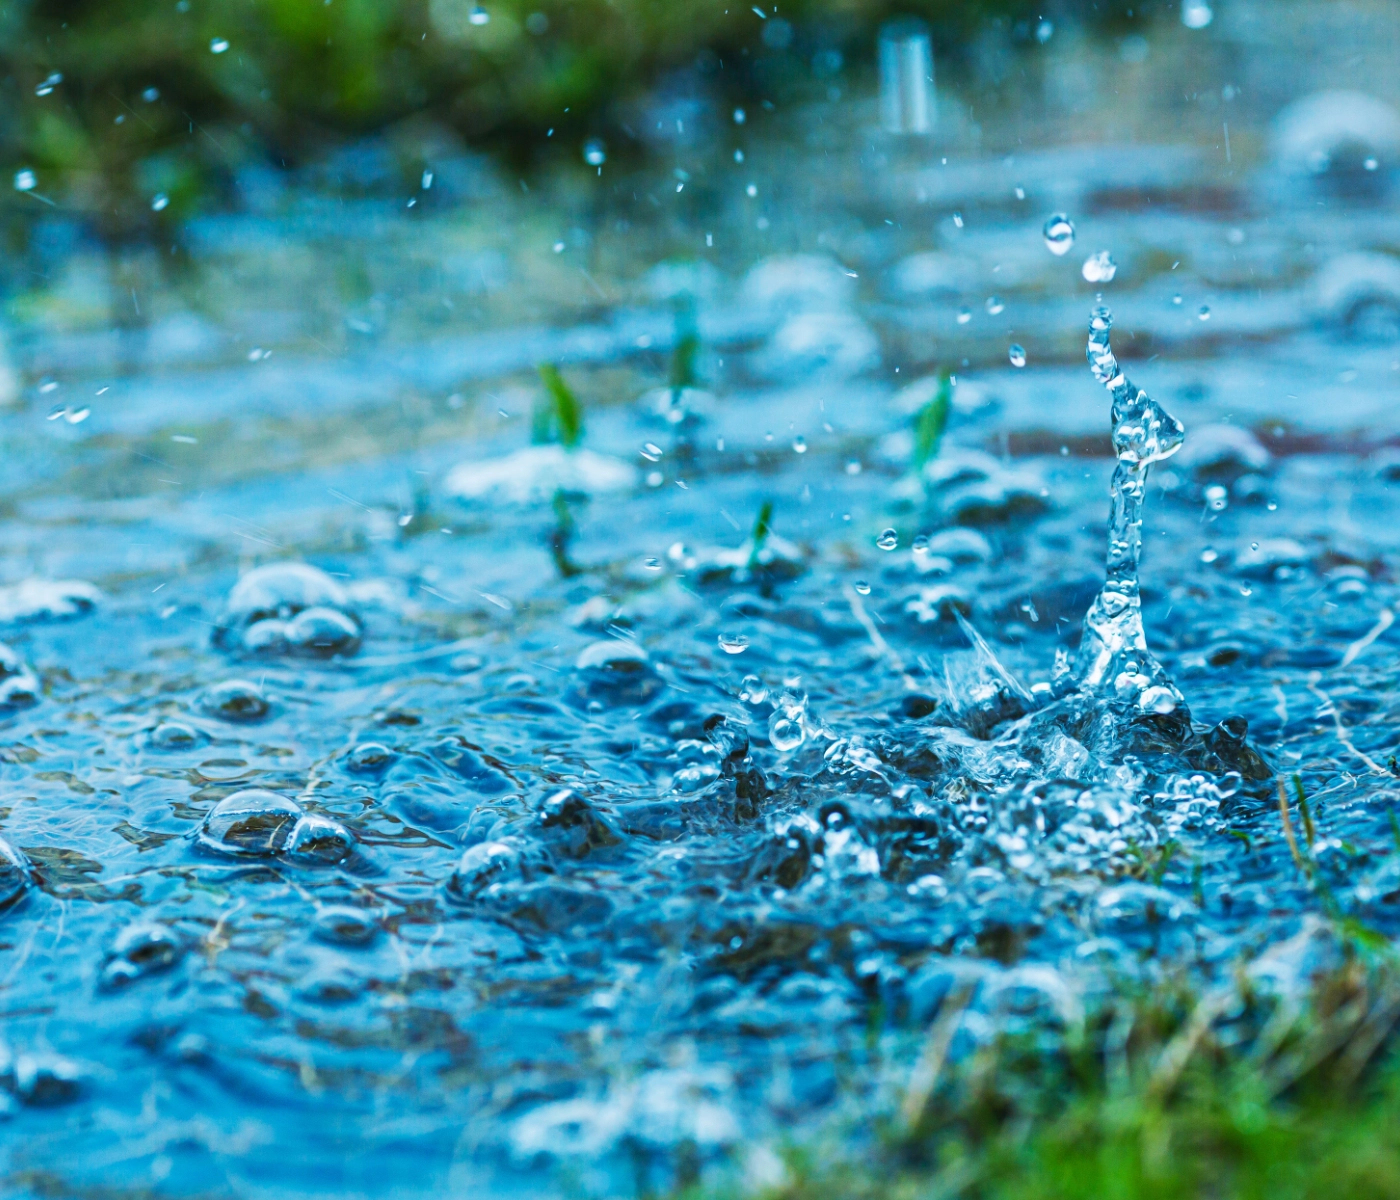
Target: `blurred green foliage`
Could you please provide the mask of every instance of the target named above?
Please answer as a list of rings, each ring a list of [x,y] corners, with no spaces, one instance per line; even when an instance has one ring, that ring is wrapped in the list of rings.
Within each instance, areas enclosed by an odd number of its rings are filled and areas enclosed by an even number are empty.
[[[119,240],[153,235],[200,205],[226,199],[234,170],[249,160],[292,166],[341,142],[423,113],[469,142],[488,141],[498,151],[526,159],[544,145],[547,128],[576,136],[607,128],[608,110],[670,69],[702,62],[721,72],[720,88],[739,94],[754,87],[766,61],[812,53],[816,43],[868,56],[879,22],[894,13],[916,12],[931,20],[940,54],[992,17],[1029,28],[1046,5],[1029,0],[788,0],[761,21],[750,4],[714,0],[489,0],[482,8],[473,0],[0,0],[0,165],[36,173],[35,191],[85,215],[100,233]],[[1058,0],[1054,10],[1095,18],[1118,12],[1124,0]]]

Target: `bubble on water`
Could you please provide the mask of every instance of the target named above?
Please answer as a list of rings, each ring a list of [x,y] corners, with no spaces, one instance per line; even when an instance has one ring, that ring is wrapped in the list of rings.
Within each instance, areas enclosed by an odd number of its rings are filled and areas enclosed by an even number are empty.
[[[799,435],[792,440],[792,448],[795,453],[800,454],[805,454],[808,448],[805,438]]]
[[[998,315],[1004,311],[1005,305],[999,296],[993,295],[986,300],[985,307],[989,315]]]
[[[959,309],[956,320],[959,325],[964,325],[970,322],[973,314],[970,307],[964,306]]]
[[[25,192],[33,190],[37,185],[37,178],[35,172],[31,169],[25,168],[16,172],[13,183],[15,190]]]
[[[323,571],[304,563],[288,561],[260,566],[242,576],[233,588],[215,629],[214,643],[224,648],[259,654],[283,654],[323,658],[353,654],[361,644],[361,628],[343,588]]]
[[[786,753],[799,748],[805,740],[805,734],[800,720],[795,720],[785,715],[780,711],[776,711],[771,717],[769,725],[769,741],[776,750]]]
[[[1069,217],[1061,212],[1049,217],[1043,227],[1043,239],[1048,250],[1057,257],[1063,257],[1072,247],[1075,240],[1075,229]]]
[[[158,212],[162,211],[169,205],[169,199],[167,194],[163,193],[157,193],[153,198],[151,204],[152,210]]]
[[[183,940],[166,925],[152,921],[141,921],[122,930],[114,940],[99,977],[99,986],[105,990],[117,990],[147,976],[167,970],[177,964],[186,950]]]
[[[346,755],[345,762],[346,768],[355,774],[376,774],[385,770],[398,756],[391,748],[375,742],[366,742],[356,746]]]
[[[226,721],[245,723],[260,721],[268,715],[271,707],[260,688],[249,680],[228,680],[212,686],[203,693],[200,702],[201,708],[210,715]]]
[[[1092,283],[1104,283],[1111,282],[1116,275],[1117,265],[1108,250],[1102,250],[1088,257],[1082,267],[1082,275],[1085,280]]]
[[[312,935],[318,940],[332,944],[348,946],[364,946],[373,942],[379,931],[379,926],[372,913],[347,905],[331,905],[318,909],[313,922]]]
[[[190,726],[178,721],[163,721],[150,732],[148,743],[152,748],[168,751],[186,750],[195,746],[201,741],[201,735]]]
[[[762,704],[767,698],[768,692],[767,686],[758,675],[748,675],[741,681],[739,694],[739,698],[742,702],[752,705]]]
[[[647,701],[665,685],[652,668],[645,650],[637,644],[617,639],[595,641],[585,648],[577,658],[575,668],[579,678],[575,695],[586,704],[611,705],[638,704]]]
[[[1025,350],[1020,344],[1012,344],[1009,349],[1009,360],[1012,366],[1018,368],[1023,368],[1026,364],[1027,359]]]
[[[868,581],[862,580],[857,580],[854,584],[854,590],[860,595],[864,596],[870,594],[871,590],[871,586]]]
[[[313,865],[333,865],[343,861],[354,852],[356,842],[353,834],[338,822],[318,814],[308,814],[299,819],[286,839],[285,852],[290,859]]]
[[[719,633],[718,638],[718,644],[721,650],[730,655],[742,654],[749,646],[749,640],[746,636],[739,634],[731,634]]]
[[[878,548],[884,551],[892,551],[896,549],[898,545],[898,536],[897,531],[893,528],[886,528],[876,537],[876,544]]]
[[[463,854],[445,886],[448,897],[460,903],[470,903],[490,894],[504,883],[527,878],[527,862],[523,844],[519,839],[509,838],[498,841],[482,842],[468,848]]]
[[[1205,28],[1211,24],[1214,14],[1210,4],[1203,0],[1182,0],[1181,11],[1181,21],[1184,26],[1193,30]]]
[[[1208,305],[1202,305],[1198,312],[1198,319],[1203,322],[1208,321],[1211,316],[1211,311]]]
[[[583,156],[586,163],[591,166],[601,166],[606,160],[606,148],[603,141],[595,138],[587,141],[583,148]]]
[[[238,791],[224,798],[207,814],[196,836],[196,845],[207,852],[236,857],[266,857],[282,851],[293,829],[304,815],[302,808],[295,800],[264,789],[252,788]]]
[[[487,10],[480,4],[476,4],[472,9],[469,16],[469,21],[471,25],[479,27],[487,25],[491,18]]]
[[[217,55],[226,52],[229,48],[230,44],[227,39],[220,37],[211,38],[210,47],[211,52]]]
[[[32,880],[32,867],[27,857],[7,840],[0,836],[0,909],[7,908],[17,902],[24,894]]]

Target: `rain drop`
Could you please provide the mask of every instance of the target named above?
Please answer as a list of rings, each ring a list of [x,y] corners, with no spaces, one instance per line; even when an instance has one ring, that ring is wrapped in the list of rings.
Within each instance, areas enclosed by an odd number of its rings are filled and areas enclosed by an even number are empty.
[[[989,315],[998,315],[1005,310],[1005,305],[999,296],[993,295],[987,299],[985,307]]]
[[[1208,305],[1202,305],[1199,310],[1198,315],[1198,319],[1203,322],[1208,321],[1211,316],[1211,311]]]
[[[793,439],[792,446],[793,451],[798,454],[805,454],[808,448],[806,441],[802,436],[798,435]]]
[[[767,697],[767,686],[758,675],[749,675],[744,677],[740,685],[739,698],[742,702],[755,706],[764,702]]]
[[[211,40],[210,45],[211,52],[215,54],[221,54],[227,51],[230,45],[226,38],[216,37]]]
[[[663,567],[659,558],[652,556],[645,559],[643,564],[646,569],[652,571],[659,571]]]
[[[1085,260],[1082,269],[1082,275],[1085,280],[1092,283],[1104,283],[1111,282],[1115,277],[1117,266],[1109,251],[1103,250],[1092,255]]]
[[[856,592],[860,595],[869,595],[871,591],[871,586],[866,580],[857,580],[853,585]]]
[[[1063,257],[1071,248],[1075,239],[1075,229],[1067,214],[1057,213],[1048,218],[1043,228],[1043,239],[1048,250],[1057,257]]]
[[[653,443],[649,442],[644,444],[641,451],[642,457],[651,462],[657,462],[664,453],[661,448]]]
[[[32,191],[37,185],[37,178],[34,171],[26,168],[18,171],[14,177],[14,189],[23,192]]]
[[[806,738],[800,721],[792,719],[780,710],[774,713],[769,726],[769,739],[774,749],[785,753],[799,748]]]
[[[169,197],[164,193],[157,193],[153,198],[151,206],[152,210],[158,212],[162,211],[169,205]]]
[[[898,536],[897,531],[893,528],[886,528],[879,535],[876,540],[877,547],[884,551],[892,551],[898,547]]]
[[[468,19],[472,25],[479,27],[488,24],[490,20],[490,15],[482,5],[478,4],[473,7]]]
[[[1009,359],[1012,366],[1020,369],[1026,365],[1026,353],[1023,347],[1018,344],[1012,344],[1009,349]]]
[[[746,194],[752,198],[757,196],[758,192],[757,184],[749,183],[746,188]]]
[[[1179,294],[1174,294],[1172,298],[1172,304],[1175,306],[1180,306],[1183,302],[1183,297]]]
[[[736,108],[733,113],[733,122],[738,125],[743,125],[746,120],[746,111],[742,108]]]
[[[1210,25],[1214,16],[1212,8],[1203,0],[1183,0],[1181,11],[1181,21],[1184,26],[1190,29],[1201,29]]]
[[[959,325],[965,325],[970,322],[972,315],[972,310],[965,306],[960,308],[956,318]]]
[[[583,150],[583,156],[586,163],[591,166],[601,166],[606,160],[606,151],[605,144],[599,139],[591,139],[585,143]]]
[[[749,647],[749,640],[746,636],[738,634],[728,634],[722,633],[718,635],[718,647],[727,654],[734,655],[743,653]]]

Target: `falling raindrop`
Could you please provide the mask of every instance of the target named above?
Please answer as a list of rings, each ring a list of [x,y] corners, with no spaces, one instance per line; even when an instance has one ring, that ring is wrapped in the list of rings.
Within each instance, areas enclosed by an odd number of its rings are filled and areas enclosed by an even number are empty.
[[[756,184],[751,182],[746,186],[746,194],[751,198],[756,197],[758,193],[758,189]]]
[[[897,531],[893,528],[885,528],[878,536],[876,540],[877,547],[884,551],[892,551],[898,547],[898,536]]]
[[[14,177],[14,189],[23,192],[32,191],[37,185],[37,178],[34,171],[26,168],[18,171]]]
[[[50,95],[58,84],[62,82],[63,78],[62,74],[55,72],[46,77],[35,89],[35,95],[41,97]]]
[[[158,89],[154,87],[147,87],[141,94],[141,99],[146,103],[153,103],[160,98],[160,93]]]
[[[805,735],[800,719],[792,719],[781,709],[774,712],[769,725],[769,741],[776,750],[786,753],[799,748],[805,739]]]
[[[960,308],[956,318],[959,325],[965,325],[970,322],[972,316],[972,312],[971,308],[965,306]]]
[[[746,111],[742,108],[736,108],[733,112],[733,122],[738,125],[743,125],[746,120]]]
[[[1005,310],[1005,305],[999,296],[993,295],[987,299],[985,307],[989,315],[998,315]]]
[[[746,636],[739,634],[731,634],[719,633],[718,638],[718,644],[721,650],[730,655],[742,654],[749,646],[749,640]]]
[[[1179,294],[1174,294],[1172,298],[1172,302],[1174,306],[1180,306],[1183,302],[1183,297]]]
[[[641,452],[642,457],[648,461],[653,462],[658,461],[663,454],[662,448],[649,441],[643,445]]]
[[[583,156],[586,163],[591,166],[601,166],[606,160],[606,151],[605,144],[599,139],[591,139],[585,143],[583,150]]]
[[[169,205],[169,197],[164,193],[157,193],[153,198],[151,206],[152,210],[158,212],[162,211]]]
[[[1057,213],[1048,218],[1043,228],[1043,239],[1048,250],[1057,257],[1063,257],[1071,248],[1075,239],[1075,229],[1069,217],[1062,213]]]
[[[1012,366],[1020,369],[1026,365],[1026,353],[1023,347],[1018,344],[1012,344],[1009,349],[1009,359]]]
[[[1082,275],[1085,280],[1092,283],[1104,283],[1111,282],[1115,277],[1117,266],[1109,251],[1103,250],[1092,255],[1085,260],[1082,269]]]
[[[214,37],[210,43],[210,49],[213,54],[221,54],[225,52],[229,49],[229,44],[228,40],[220,37]]]
[[[854,584],[855,591],[862,596],[871,594],[871,586],[866,580],[857,580]]]
[[[484,26],[490,22],[490,15],[482,5],[478,4],[473,7],[469,17],[470,23],[474,26]]]
[[[1199,310],[1198,315],[1198,319],[1203,322],[1208,321],[1211,316],[1211,311],[1208,305],[1202,305]]]
[[[956,211],[951,215],[956,228],[961,229],[964,227],[964,220],[961,212]]]
[[[796,454],[805,454],[808,448],[805,438],[800,435],[793,438],[792,448]]]
[[[763,703],[767,697],[767,687],[758,675],[747,675],[741,682],[739,694],[739,699],[743,702],[755,706]]]

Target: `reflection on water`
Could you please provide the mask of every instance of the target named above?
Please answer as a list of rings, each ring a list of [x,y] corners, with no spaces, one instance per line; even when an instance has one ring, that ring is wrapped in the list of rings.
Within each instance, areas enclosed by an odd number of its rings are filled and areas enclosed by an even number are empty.
[[[1386,447],[1400,366],[1391,108],[1333,98],[1284,105],[1331,81],[1268,7],[1194,5],[1142,45],[1091,44],[1058,27],[1017,61],[989,34],[975,85],[940,82],[937,128],[927,140],[881,134],[870,81],[852,70],[839,98],[726,120],[636,167],[606,154],[526,182],[465,156],[434,165],[412,207],[372,178],[354,195],[342,166],[191,226],[174,271],[134,254],[111,264],[55,215],[38,240],[46,276],[10,303],[0,601],[0,921],[6,1170],[86,1184],[247,1193],[653,1188],[831,1112],[876,1067],[882,1038],[927,1021],[957,982],[978,981],[964,1035],[983,1037],[1025,988],[1057,1012],[1113,980],[1180,970],[1205,981],[1299,932],[1318,902],[1281,833],[1275,777],[1299,774],[1317,826],[1311,853],[1337,904],[1393,936],[1395,453]],[[1122,630],[1084,615],[1104,612],[1104,497],[1116,491],[1110,574],[1132,609]],[[1116,316],[1095,315],[1097,387],[1078,355],[1097,292]],[[1287,955],[1269,960],[1276,987],[1294,986]],[[1381,90],[1362,60],[1345,85]]]

